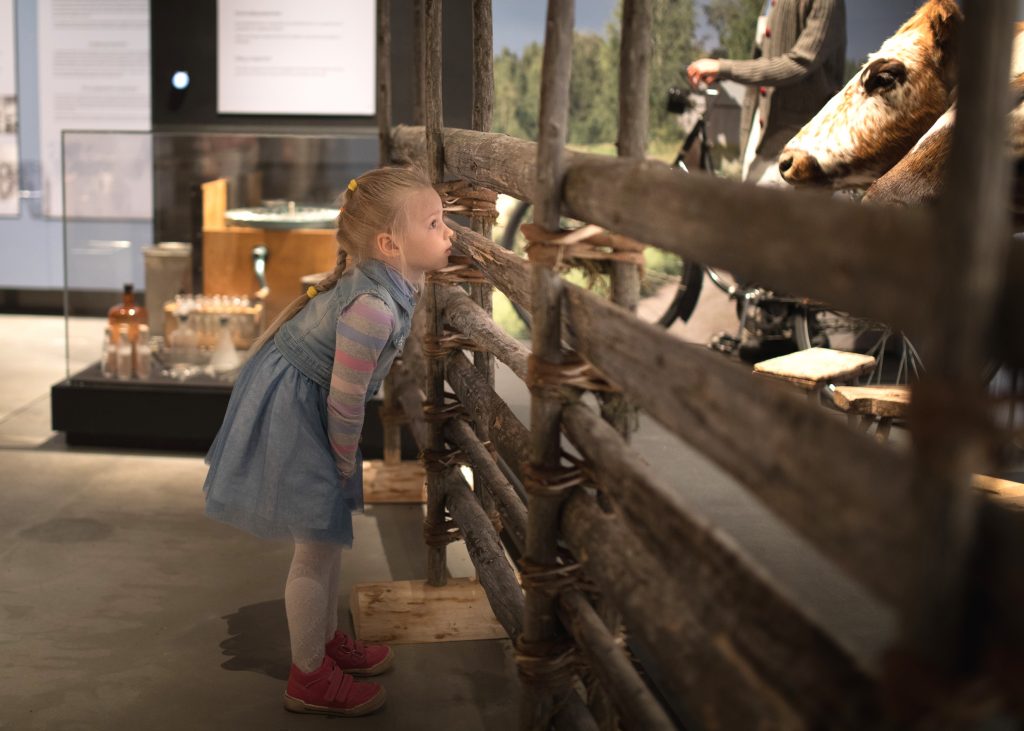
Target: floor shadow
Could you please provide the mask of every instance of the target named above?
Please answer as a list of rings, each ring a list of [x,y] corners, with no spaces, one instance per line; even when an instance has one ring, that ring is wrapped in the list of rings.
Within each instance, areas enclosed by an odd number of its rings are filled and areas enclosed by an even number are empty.
[[[230,658],[220,666],[227,670],[257,672],[279,680],[287,680],[290,668],[290,647],[284,600],[280,599],[241,607],[237,612],[221,617],[227,621],[228,637],[219,644],[224,654]]]

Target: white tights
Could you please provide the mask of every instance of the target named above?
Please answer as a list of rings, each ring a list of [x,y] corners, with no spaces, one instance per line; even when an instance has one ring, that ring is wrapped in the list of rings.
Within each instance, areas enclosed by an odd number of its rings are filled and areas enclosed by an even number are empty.
[[[295,549],[285,588],[285,603],[293,663],[304,672],[311,672],[320,666],[324,658],[325,643],[333,637],[338,625],[337,610],[341,547],[335,544],[312,542],[295,542]]]

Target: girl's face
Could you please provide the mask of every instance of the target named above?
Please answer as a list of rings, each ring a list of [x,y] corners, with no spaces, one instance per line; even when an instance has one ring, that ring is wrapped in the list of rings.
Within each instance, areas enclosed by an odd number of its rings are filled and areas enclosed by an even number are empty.
[[[432,189],[422,189],[411,193],[408,203],[408,212],[407,227],[402,238],[403,252],[407,267],[417,273],[437,270],[447,265],[451,247],[450,239],[453,233],[443,220],[442,203],[437,193]]]

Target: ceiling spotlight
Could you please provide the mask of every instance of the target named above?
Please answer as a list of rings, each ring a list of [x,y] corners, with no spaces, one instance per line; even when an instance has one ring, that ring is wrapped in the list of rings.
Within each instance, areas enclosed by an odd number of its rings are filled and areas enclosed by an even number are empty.
[[[183,70],[178,70],[173,73],[171,80],[172,87],[177,90],[182,91],[188,88],[190,81],[190,76],[188,72]]]

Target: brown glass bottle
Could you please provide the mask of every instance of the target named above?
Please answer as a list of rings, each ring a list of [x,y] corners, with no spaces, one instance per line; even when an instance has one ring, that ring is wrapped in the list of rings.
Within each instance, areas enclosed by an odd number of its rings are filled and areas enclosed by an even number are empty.
[[[111,307],[108,311],[108,318],[112,333],[117,338],[117,333],[121,332],[121,327],[125,326],[128,339],[132,347],[132,361],[134,365],[136,347],[139,337],[139,325],[148,325],[147,309],[135,303],[132,283],[126,283],[124,287],[123,301]]]
[[[134,331],[131,335],[133,341],[137,339],[138,325],[148,324],[148,314],[145,308],[136,304],[134,298],[133,285],[129,283],[124,285],[123,301],[111,307],[108,311],[108,320],[113,332],[117,331],[118,326],[124,324],[130,326],[130,330]]]

